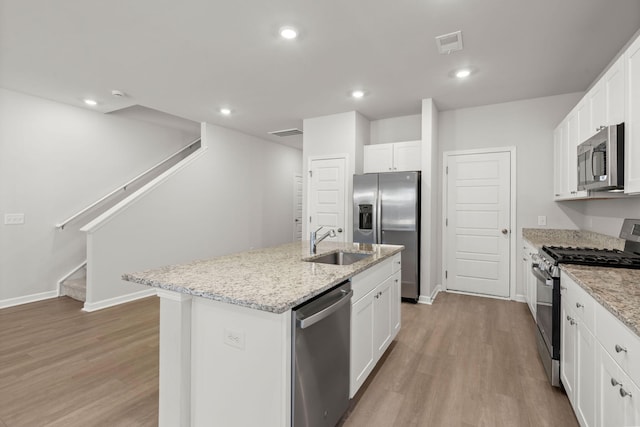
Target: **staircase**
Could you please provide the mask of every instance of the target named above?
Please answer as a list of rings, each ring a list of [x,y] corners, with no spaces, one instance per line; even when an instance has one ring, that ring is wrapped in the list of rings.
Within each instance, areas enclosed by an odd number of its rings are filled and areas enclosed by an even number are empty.
[[[63,277],[58,283],[60,296],[67,296],[76,300],[84,302],[86,301],[86,274],[87,262],[85,261],[80,265]]]
[[[66,225],[81,218],[91,217],[96,218],[126,199],[134,196],[135,192],[162,175],[202,148],[202,140],[198,138],[168,157],[112,191],[98,200],[56,225],[57,230],[63,231]],[[86,302],[87,286],[87,259],[84,262],[69,272],[58,281],[58,295],[72,298],[79,301]]]

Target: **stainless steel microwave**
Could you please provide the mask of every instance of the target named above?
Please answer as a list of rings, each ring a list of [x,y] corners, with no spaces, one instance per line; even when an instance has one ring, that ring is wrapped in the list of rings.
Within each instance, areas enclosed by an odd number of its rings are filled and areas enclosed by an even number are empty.
[[[578,190],[604,191],[619,190],[624,189],[624,123],[601,128],[598,132],[577,147]]]

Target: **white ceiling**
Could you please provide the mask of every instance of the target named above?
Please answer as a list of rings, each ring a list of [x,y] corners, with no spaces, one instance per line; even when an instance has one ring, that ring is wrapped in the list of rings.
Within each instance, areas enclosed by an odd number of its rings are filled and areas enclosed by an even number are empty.
[[[632,0],[151,0],[0,0],[0,87],[83,107],[82,98],[91,96],[100,102],[98,109],[106,112],[137,104],[199,122],[208,121],[281,143],[286,139],[269,136],[266,132],[302,126],[302,119],[356,109],[372,120],[420,113],[421,98],[434,98],[440,110],[453,109],[585,90],[640,27],[640,1]],[[447,56],[439,55],[433,37],[458,30],[463,32],[464,50]],[[302,35],[294,42],[278,38],[278,29],[284,25],[298,26]],[[469,65],[477,71],[464,82],[449,77],[453,69]],[[368,91],[364,99],[352,100],[347,94],[357,87]],[[230,105],[234,112],[229,118],[218,115],[217,108]],[[121,99],[111,97],[111,89],[123,90],[129,97]],[[301,136],[287,141],[300,147]]]

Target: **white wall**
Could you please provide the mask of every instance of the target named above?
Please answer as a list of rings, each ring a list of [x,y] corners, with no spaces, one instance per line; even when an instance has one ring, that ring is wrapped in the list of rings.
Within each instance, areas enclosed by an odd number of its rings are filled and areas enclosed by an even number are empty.
[[[203,124],[203,142],[207,150],[160,185],[145,194],[126,209],[99,228],[90,232],[91,257],[88,274],[92,285],[92,292],[87,301],[90,306],[99,306],[123,295],[148,288],[120,280],[121,274],[171,264],[275,245],[293,240],[293,176],[301,172],[301,150],[274,143],[215,125]]]
[[[437,246],[439,231],[438,209],[439,183],[437,170],[439,146],[438,127],[438,111],[432,99],[424,99],[422,103],[421,128],[422,152],[421,195],[421,267],[420,300],[424,302],[431,302],[438,285],[438,273],[441,263],[441,249]]]
[[[370,131],[371,135],[369,144],[376,144],[398,142],[420,140],[422,136],[422,114],[403,116],[371,121],[370,126]]]
[[[537,216],[542,215],[547,216],[547,228],[558,228],[577,229],[582,221],[582,213],[572,207],[553,202],[553,130],[581,97],[581,93],[568,94],[464,109],[441,112],[439,116],[439,165],[440,189],[438,214],[439,228],[442,228],[442,152],[493,147],[516,147],[517,171],[517,213],[516,224],[512,224],[512,232],[518,233],[517,248],[522,247],[522,228],[537,227]],[[442,283],[441,267],[438,273],[438,283]],[[442,236],[438,237],[438,247],[442,248]],[[522,290],[518,284],[516,294],[521,294]],[[516,277],[521,277],[519,270]],[[517,268],[522,267],[517,262]]]
[[[85,259],[85,234],[77,231],[82,222],[70,225],[63,231],[55,230],[54,225],[88,205],[179,149],[199,135],[184,130],[100,113],[6,90],[0,88],[0,218],[6,213],[25,213],[25,224],[14,226],[0,225],[0,306],[13,304],[55,292],[58,279]]]
[[[640,195],[621,199],[611,199],[589,200],[566,202],[560,202],[560,204],[566,211],[575,211],[575,216],[580,215],[580,219],[578,223],[579,228],[596,232],[616,237],[618,237],[621,229],[624,218],[632,218],[636,219],[640,218]]]

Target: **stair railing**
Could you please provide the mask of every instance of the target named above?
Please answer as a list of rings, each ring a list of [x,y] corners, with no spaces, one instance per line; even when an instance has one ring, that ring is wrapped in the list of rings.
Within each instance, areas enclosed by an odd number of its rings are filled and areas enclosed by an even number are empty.
[[[150,173],[180,154],[201,142],[200,137],[153,166],[122,185],[121,185],[103,197],[74,214],[63,221],[54,226],[58,229],[63,230],[66,225],[75,220],[113,196],[122,191],[126,191],[128,187],[136,182],[146,175]]]

